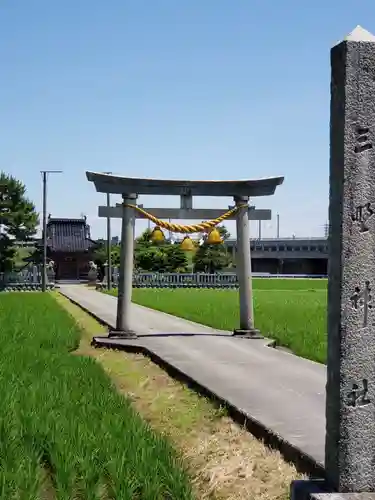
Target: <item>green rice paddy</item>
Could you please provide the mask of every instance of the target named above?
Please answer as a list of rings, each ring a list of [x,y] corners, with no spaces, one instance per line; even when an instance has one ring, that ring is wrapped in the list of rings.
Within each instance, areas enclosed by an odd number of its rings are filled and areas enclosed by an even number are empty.
[[[0,302],[0,392],[1,396],[0,415],[0,499],[34,500],[111,499],[122,500],[193,499],[188,478],[180,459],[164,437],[155,434],[133,409],[129,401],[118,393],[101,367],[93,359],[72,354],[80,342],[80,332],[74,320],[57,303],[51,294],[33,293],[3,293]]]
[[[278,344],[284,346],[300,356],[323,363],[326,361],[326,320],[327,280],[313,279],[272,279],[262,278],[253,280],[255,325],[265,336],[276,340]],[[135,288],[133,292],[133,302],[222,330],[232,330],[239,327],[239,299],[237,290],[193,289],[143,289]],[[116,290],[111,293],[116,294]]]

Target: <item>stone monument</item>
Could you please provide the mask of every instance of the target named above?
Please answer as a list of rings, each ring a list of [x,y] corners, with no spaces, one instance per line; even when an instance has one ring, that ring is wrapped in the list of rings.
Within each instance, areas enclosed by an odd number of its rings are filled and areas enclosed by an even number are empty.
[[[330,208],[328,307],[328,343],[326,405],[325,483],[313,482],[295,482],[292,488],[292,499],[375,499],[375,300],[375,148],[375,36],[358,27],[331,50],[331,113],[330,136]]]

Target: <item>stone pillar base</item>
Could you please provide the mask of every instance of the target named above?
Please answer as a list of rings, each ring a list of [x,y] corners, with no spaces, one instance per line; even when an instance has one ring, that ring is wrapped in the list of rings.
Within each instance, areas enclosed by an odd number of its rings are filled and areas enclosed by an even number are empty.
[[[131,339],[138,338],[137,334],[133,331],[129,330],[130,331],[114,330],[110,330],[108,333],[108,337],[110,338],[117,337],[127,339]]]
[[[349,493],[339,493],[330,491],[324,480],[296,480],[291,483],[290,498],[292,500],[375,500],[375,493]]]
[[[244,338],[261,339],[265,338],[263,337],[258,329],[253,328],[251,329],[235,329],[233,332],[233,336],[236,336]]]

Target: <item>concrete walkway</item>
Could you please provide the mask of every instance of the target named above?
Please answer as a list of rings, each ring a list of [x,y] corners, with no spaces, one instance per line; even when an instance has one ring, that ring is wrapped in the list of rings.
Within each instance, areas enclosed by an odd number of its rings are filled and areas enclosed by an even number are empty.
[[[326,371],[325,366],[300,358],[288,353],[268,347],[266,341],[236,338],[231,336],[230,332],[220,331],[137,305],[133,304],[131,314],[131,327],[140,337],[135,340],[96,338],[96,343],[106,346],[140,346],[145,348],[236,408],[252,421],[259,422],[273,434],[280,437],[290,445],[320,465],[324,463],[325,412],[325,393]],[[115,327],[117,298],[81,286],[71,285],[61,285],[60,292],[99,318],[111,327]]]

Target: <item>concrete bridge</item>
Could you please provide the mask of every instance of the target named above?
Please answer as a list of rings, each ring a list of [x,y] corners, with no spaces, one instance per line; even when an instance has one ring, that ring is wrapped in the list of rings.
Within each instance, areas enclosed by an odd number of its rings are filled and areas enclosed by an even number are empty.
[[[327,275],[328,253],[328,242],[326,238],[283,238],[277,239],[272,238],[270,239],[250,239],[252,266],[253,272],[279,274],[310,274]],[[224,243],[232,254],[234,263],[236,259],[236,239],[229,239]]]

